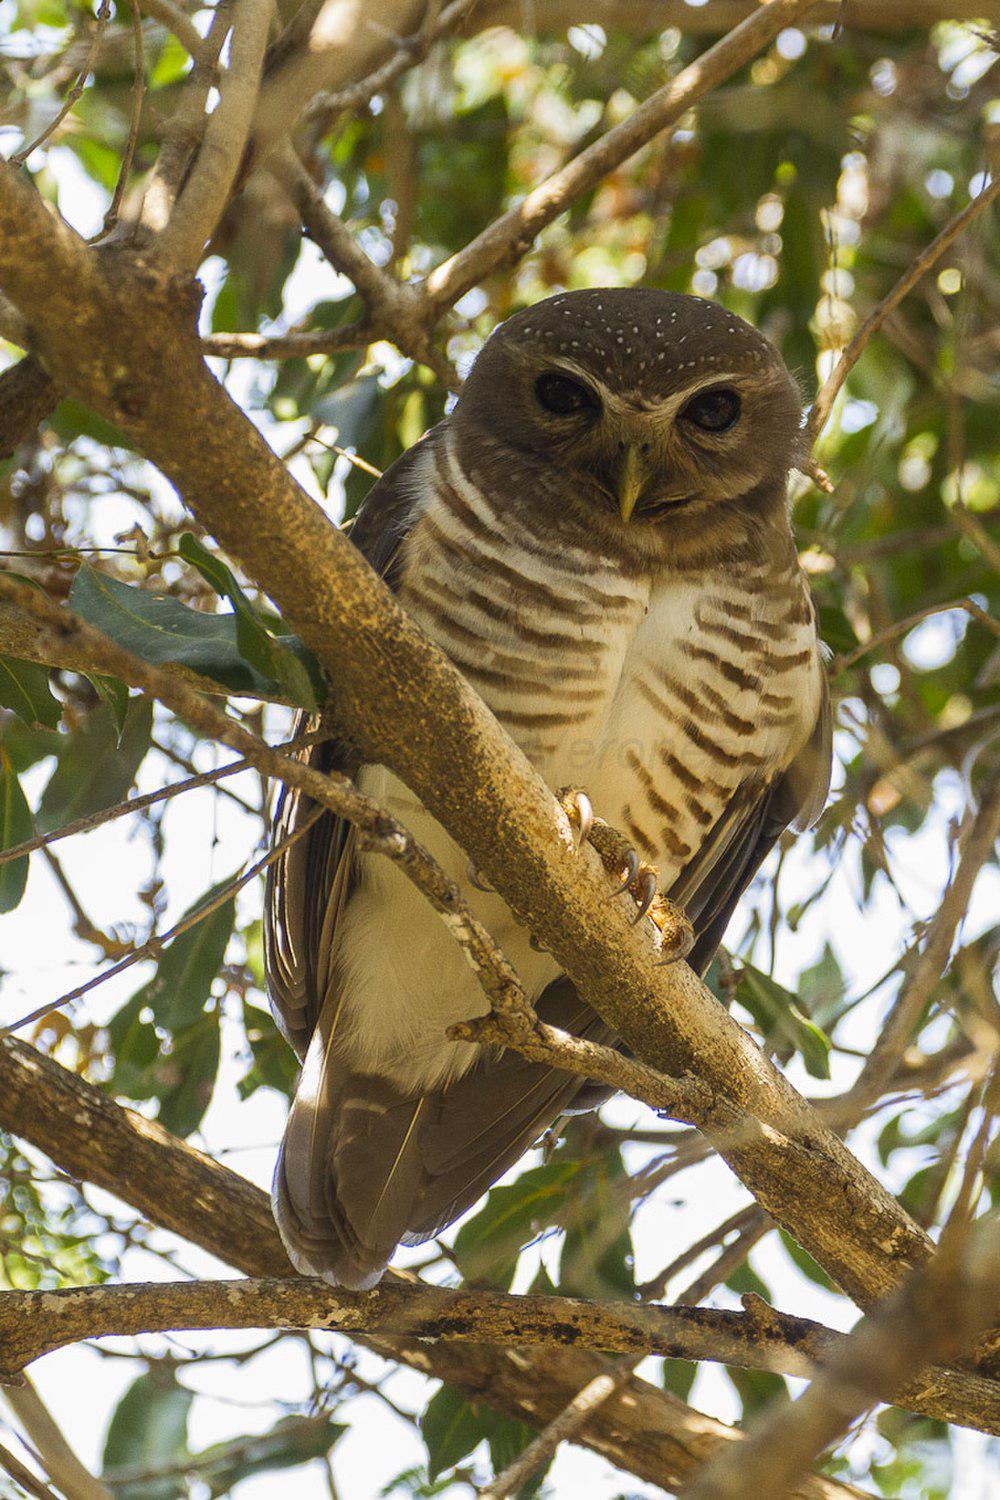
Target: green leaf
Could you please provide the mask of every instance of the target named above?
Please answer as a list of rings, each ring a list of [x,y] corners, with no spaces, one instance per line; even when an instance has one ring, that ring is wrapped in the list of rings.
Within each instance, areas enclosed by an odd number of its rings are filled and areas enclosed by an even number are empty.
[[[742,1421],[744,1422],[772,1402],[778,1400],[788,1400],[788,1389],[784,1378],[770,1371],[750,1370],[726,1366],[727,1373],[742,1401]]]
[[[0,714],[0,737],[15,770],[20,774],[47,757],[57,755],[65,743],[65,736],[53,731],[28,727],[17,716]]]
[[[455,1240],[453,1253],[465,1279],[472,1283],[486,1281],[506,1289],[510,1285],[520,1251],[539,1229],[548,1226],[566,1202],[568,1185],[580,1170],[580,1162],[557,1160],[524,1172],[513,1185],[492,1188],[482,1209],[462,1226]]]
[[[744,1262],[726,1279],[725,1284],[729,1289],[739,1294],[754,1293],[764,1301],[770,1303],[773,1297],[770,1289],[753,1269],[748,1262]]]
[[[235,919],[235,895],[172,941],[161,956],[154,976],[121,1007],[107,1027],[115,1064],[108,1088],[134,1099],[158,1099],[158,1120],[177,1135],[188,1136],[200,1123],[213,1093],[220,1055],[219,1014],[211,998],[211,986],[222,965]],[[225,881],[211,889],[184,916],[197,912],[231,882]]]
[[[103,1476],[112,1481],[116,1470],[143,1469],[181,1463],[189,1457],[187,1442],[188,1419],[193,1396],[165,1371],[158,1369],[141,1376],[128,1388],[113,1414],[105,1442],[102,1462]],[[139,1481],[114,1485],[115,1500],[180,1500],[188,1493],[183,1478],[146,1479]]]
[[[830,1078],[829,1056],[831,1043],[823,1030],[802,1013],[793,994],[761,971],[749,964],[743,964],[739,972],[735,998],[751,1015],[769,1041],[779,1049],[783,1046],[800,1052],[807,1071],[814,1077],[824,1079]]]
[[[837,958],[828,942],[818,962],[802,971],[798,977],[797,990],[801,1006],[816,1023],[822,1026],[828,1025],[834,1020],[843,1004],[847,986]]]
[[[483,1423],[489,1447],[491,1463],[495,1477],[504,1471],[524,1450],[536,1435],[536,1430],[528,1425],[487,1408],[483,1413]],[[539,1492],[552,1461],[551,1456],[515,1493],[518,1500],[527,1500]]]
[[[0,743],[0,850],[9,849],[31,837],[34,832],[32,814],[5,746]],[[0,914],[15,910],[23,896],[28,876],[29,856],[25,856],[0,865]]]
[[[171,1051],[162,1054],[152,1070],[154,1096],[159,1100],[158,1120],[167,1129],[181,1138],[187,1137],[199,1126],[211,1099],[218,1070],[220,1054],[220,1033],[218,1012],[214,1010],[176,1036]]]
[[[278,640],[271,636],[231,570],[214,554],[208,551],[192,533],[184,533],[179,539],[178,550],[185,559],[197,569],[219,596],[227,599],[232,605],[236,622],[237,644],[243,658],[264,677],[277,681],[291,699],[312,710],[317,710],[323,692],[322,675],[316,661],[296,636],[287,635]]]
[[[61,705],[50,690],[48,669],[39,664],[0,654],[0,704],[14,711],[30,729],[39,726],[56,729],[61,719]]]
[[[485,1436],[482,1421],[464,1395],[446,1384],[428,1402],[421,1419],[421,1431],[428,1453],[428,1472],[432,1482],[443,1471],[454,1466],[469,1454]]]
[[[160,50],[159,55],[149,74],[149,87],[154,90],[177,82],[184,76],[190,64],[190,58],[186,49],[172,34],[168,34]]]
[[[783,1230],[779,1230],[779,1237],[784,1248],[793,1262],[806,1277],[826,1290],[839,1295],[840,1290],[813,1257],[790,1236]]]
[[[683,1401],[687,1400],[698,1372],[698,1363],[682,1359],[664,1359],[663,1364],[663,1374],[662,1379],[664,1388]]]
[[[241,1099],[248,1099],[259,1087],[268,1086],[290,1099],[296,1083],[299,1067],[294,1053],[280,1033],[268,1013],[243,1000],[243,1024],[253,1060],[251,1066],[237,1084]]]
[[[131,701],[121,738],[111,713],[102,705],[91,711],[72,733],[63,737],[57,764],[41,796],[37,816],[39,831],[49,832],[74,819],[117,804],[124,799],[149,748],[153,706],[148,699],[137,698]]]
[[[622,1189],[627,1174],[620,1150],[609,1150],[585,1157],[579,1172],[567,1184],[566,1204],[559,1214],[566,1231],[560,1258],[558,1284],[561,1294],[600,1299],[633,1295],[635,1287],[632,1265],[632,1244],[629,1229],[630,1198]]]
[[[63,444],[67,445],[82,436],[108,447],[130,450],[132,443],[118,427],[96,414],[82,403],[72,398],[64,398],[59,403],[48,420]],[[104,160],[110,179],[108,186],[113,186],[121,163],[116,152],[103,148],[94,141],[84,145],[84,152],[104,153]],[[91,161],[96,168],[97,162]]]
[[[155,976],[141,989],[142,1004],[152,1010],[156,1023],[176,1033],[199,1018],[211,993],[211,984],[220,971],[235,921],[236,898],[234,893],[222,905],[172,940],[159,960]],[[185,911],[181,920],[192,915],[212,900],[231,883],[231,877],[214,886]]]
[[[193,1455],[199,1481],[207,1485],[212,1498],[228,1495],[235,1485],[252,1475],[295,1467],[326,1455],[348,1429],[347,1425],[334,1422],[326,1417],[289,1416],[279,1420],[271,1431],[258,1437],[234,1439],[214,1445]]]
[[[86,676],[111,715],[117,729],[119,746],[123,738],[130,699],[128,686],[118,678],[89,671]]]
[[[276,675],[259,671],[244,655],[237,614],[209,614],[188,607],[169,597],[154,594],[83,566],[78,571],[68,599],[71,607],[85,620],[151,665],[180,665],[235,691],[271,696],[293,696]],[[285,636],[281,644],[304,665],[311,685],[317,669],[310,669],[311,656],[296,637]],[[310,709],[317,700],[314,685],[295,700]],[[301,689],[301,680],[293,669],[288,669]]]

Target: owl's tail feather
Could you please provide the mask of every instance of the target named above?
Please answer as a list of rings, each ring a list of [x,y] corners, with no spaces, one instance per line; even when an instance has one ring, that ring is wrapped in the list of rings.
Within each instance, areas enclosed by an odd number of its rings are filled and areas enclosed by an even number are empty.
[[[398,1244],[427,1240],[469,1208],[588,1087],[581,1079],[526,1060],[511,1052],[483,1056],[469,1072],[448,1087],[407,1098],[386,1079],[352,1072],[325,1048],[317,1030],[308,1053],[277,1166],[272,1194],[275,1218],[293,1263],[300,1271],[355,1290],[366,1290],[378,1283]],[[552,986],[538,1009],[549,1019],[579,1034],[603,1040],[608,1032],[592,1011],[581,1003],[567,980]]]

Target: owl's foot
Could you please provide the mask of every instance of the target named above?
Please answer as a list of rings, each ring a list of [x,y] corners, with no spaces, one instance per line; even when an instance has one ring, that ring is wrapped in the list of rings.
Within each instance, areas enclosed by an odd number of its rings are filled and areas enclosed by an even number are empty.
[[[558,793],[559,799],[572,828],[575,848],[579,849],[586,841],[592,845],[611,876],[619,881],[609,900],[627,893],[635,900],[637,910],[632,925],[637,925],[647,914],[660,933],[664,964],[686,957],[694,942],[693,929],[683,909],[660,893],[658,873],[653,865],[641,860],[634,847],[623,834],[602,819],[595,817],[590,799],[579,789],[567,788]]]

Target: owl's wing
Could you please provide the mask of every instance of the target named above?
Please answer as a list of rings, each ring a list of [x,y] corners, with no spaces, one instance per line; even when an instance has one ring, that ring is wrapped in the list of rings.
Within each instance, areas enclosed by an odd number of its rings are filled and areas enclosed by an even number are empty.
[[[758,869],[786,828],[807,829],[823,811],[829,787],[832,757],[832,719],[828,689],[824,675],[820,710],[811,736],[782,775],[765,785],[750,780],[737,789],[727,808],[667,894],[685,909],[695,931],[695,942],[687,961],[698,973],[705,973],[723,936],[737,904]]]
[[[264,907],[265,962],[272,1008],[278,1026],[303,1061],[324,1001],[336,926],[353,886],[354,835],[350,825],[328,811],[268,869]],[[396,587],[401,545],[413,524],[418,493],[418,470],[435,435],[436,428],[398,460],[367,493],[349,532],[351,541],[390,587]],[[275,843],[293,834],[314,806],[310,798],[290,787],[282,787],[275,810],[272,835]],[[358,768],[345,744],[334,739],[298,752],[299,758],[321,771],[353,775]],[[292,732],[298,735],[310,727],[307,714],[298,714]]]

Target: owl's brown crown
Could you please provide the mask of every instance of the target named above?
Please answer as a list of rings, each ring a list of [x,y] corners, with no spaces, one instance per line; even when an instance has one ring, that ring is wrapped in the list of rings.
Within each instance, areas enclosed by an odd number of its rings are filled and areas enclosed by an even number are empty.
[[[737,369],[749,372],[765,368],[786,373],[779,354],[767,338],[745,320],[721,306],[695,296],[648,288],[601,288],[557,294],[511,316],[495,330],[486,348],[493,344],[533,349],[592,368],[594,375],[623,392],[656,399],[681,376]]]

